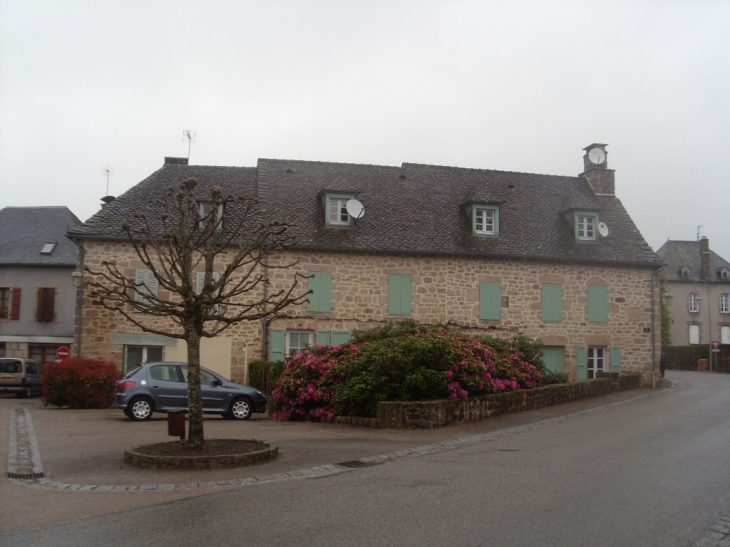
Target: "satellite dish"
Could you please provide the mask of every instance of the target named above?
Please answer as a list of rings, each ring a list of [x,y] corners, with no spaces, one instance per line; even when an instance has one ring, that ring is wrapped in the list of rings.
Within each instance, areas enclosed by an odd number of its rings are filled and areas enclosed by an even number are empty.
[[[603,222],[598,223],[598,228],[599,234],[603,237],[607,237],[609,233],[609,229],[607,225]]]
[[[361,202],[356,199],[351,199],[346,202],[346,208],[347,212],[352,218],[357,219],[364,217],[364,208]]]

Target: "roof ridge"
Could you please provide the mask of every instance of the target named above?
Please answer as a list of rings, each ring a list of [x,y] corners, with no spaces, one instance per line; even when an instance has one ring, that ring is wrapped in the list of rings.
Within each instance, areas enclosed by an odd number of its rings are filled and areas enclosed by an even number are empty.
[[[304,163],[309,164],[332,165],[357,166],[377,167],[384,168],[401,169],[400,166],[373,164],[364,163],[344,162],[331,162],[319,160],[301,160],[289,159],[267,158],[259,158],[259,161],[289,162]]]
[[[539,173],[516,171],[512,171],[493,169],[454,166],[431,164],[423,164],[419,163],[403,162],[402,167],[411,166],[416,166],[443,169],[460,170],[485,172],[502,173],[511,173],[536,176],[575,179],[582,178],[578,175],[576,176],[566,175],[558,175]]]

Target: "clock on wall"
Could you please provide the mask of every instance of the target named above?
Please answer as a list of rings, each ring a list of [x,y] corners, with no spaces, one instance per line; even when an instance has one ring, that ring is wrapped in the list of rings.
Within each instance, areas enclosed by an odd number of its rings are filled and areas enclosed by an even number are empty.
[[[598,148],[594,148],[589,151],[588,156],[589,160],[594,164],[600,164],[604,162],[606,158],[606,154],[602,149]]]

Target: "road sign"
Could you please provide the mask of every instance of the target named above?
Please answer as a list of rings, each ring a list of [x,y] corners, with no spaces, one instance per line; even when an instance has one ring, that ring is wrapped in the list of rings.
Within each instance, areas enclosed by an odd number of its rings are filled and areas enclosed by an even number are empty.
[[[712,341],[711,344],[712,344],[712,348],[715,350],[719,349],[720,343],[720,341]]]
[[[70,350],[68,347],[64,346],[59,346],[61,347],[58,347],[55,354],[57,359],[64,360],[70,357]]]

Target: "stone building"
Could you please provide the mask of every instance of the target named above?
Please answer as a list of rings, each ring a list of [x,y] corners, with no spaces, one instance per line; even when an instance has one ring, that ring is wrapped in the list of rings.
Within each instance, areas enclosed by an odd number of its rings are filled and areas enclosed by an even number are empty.
[[[54,207],[5,207],[0,212],[0,356],[30,358],[42,363],[56,360],[56,351],[63,346],[70,350],[73,341],[76,295],[72,275],[77,262],[77,247],[66,236],[67,230],[81,223],[66,206]]]
[[[717,341],[724,345],[730,344],[730,263],[710,250],[709,239],[703,237],[697,241],[668,241],[656,252],[666,265],[660,270],[660,279],[667,292],[664,298],[668,306],[672,322],[670,331],[673,345],[678,346],[699,344],[709,345],[711,341]]]
[[[587,379],[602,371],[641,372],[645,384],[651,384],[653,369],[658,367],[659,331],[657,271],[661,264],[614,193],[614,172],[607,167],[606,144],[593,144],[584,149],[583,172],[577,176],[557,176],[403,163],[400,167],[261,159],[255,168],[195,166],[173,159],[69,234],[83,247],[86,267],[98,267],[102,260],[113,259],[130,277],[146,275],[120,230],[121,222],[142,211],[155,215],[153,200],[185,178],[198,177],[201,197],[215,184],[224,191],[258,198],[262,218],[296,223],[297,243],[291,250],[270,256],[266,274],[272,291],[290,281],[297,272],[308,276],[309,302],[267,321],[238,325],[216,338],[203,341],[202,364],[236,379],[242,379],[247,361],[263,358],[277,360],[309,344],[342,344],[353,330],[367,329],[384,322],[409,318],[424,322],[506,337],[521,332],[544,341],[546,362],[553,371],[566,371],[573,379]],[[144,359],[185,360],[184,343],[142,332],[84,298],[81,326],[82,354],[113,359],[125,369]],[[296,260],[296,267],[281,270],[273,266]]]

